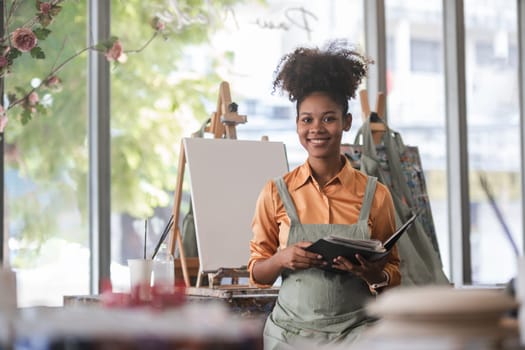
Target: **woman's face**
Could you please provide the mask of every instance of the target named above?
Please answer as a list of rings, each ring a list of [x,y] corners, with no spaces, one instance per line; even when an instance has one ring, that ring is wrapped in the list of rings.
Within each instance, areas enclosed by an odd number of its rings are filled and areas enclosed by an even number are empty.
[[[343,116],[341,106],[334,101],[331,97],[326,94],[320,92],[316,92],[309,95],[302,101],[299,107],[299,114],[297,120],[297,132],[301,143],[308,153],[310,157],[318,158],[339,157],[343,131],[349,131],[351,124],[351,114]]]

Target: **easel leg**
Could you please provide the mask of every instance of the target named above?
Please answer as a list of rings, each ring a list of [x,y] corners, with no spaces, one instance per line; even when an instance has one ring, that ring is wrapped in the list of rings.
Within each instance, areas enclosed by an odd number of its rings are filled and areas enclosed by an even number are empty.
[[[185,167],[186,161],[184,144],[181,140],[180,150],[177,182],[174,197],[173,220],[174,224],[170,241],[170,252],[174,254],[176,244],[179,244],[179,249],[181,264],[181,266],[186,287],[190,287],[191,285],[182,241],[179,225],[180,208],[182,197],[182,189]]]
[[[181,267],[183,274],[183,276],[186,287],[190,287],[191,285],[188,272],[187,263],[184,251],[181,235],[179,230],[178,228],[176,229],[177,233],[176,235],[178,246],[179,244],[179,251],[180,255]]]

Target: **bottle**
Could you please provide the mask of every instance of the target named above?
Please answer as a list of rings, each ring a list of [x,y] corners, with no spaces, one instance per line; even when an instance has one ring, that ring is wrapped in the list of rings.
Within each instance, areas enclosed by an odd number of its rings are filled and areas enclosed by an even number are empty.
[[[174,256],[170,252],[168,248],[166,243],[163,242],[153,260],[153,287],[161,292],[174,292],[175,276],[175,271]]]

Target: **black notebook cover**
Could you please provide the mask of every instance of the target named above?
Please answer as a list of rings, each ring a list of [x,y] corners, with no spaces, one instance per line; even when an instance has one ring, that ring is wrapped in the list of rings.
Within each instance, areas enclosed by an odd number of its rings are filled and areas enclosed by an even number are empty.
[[[324,260],[331,264],[336,257],[341,256],[345,257],[354,264],[360,264],[355,257],[356,253],[360,255],[365,259],[371,261],[378,260],[386,256],[398,240],[407,230],[412,224],[419,213],[415,213],[397,230],[392,234],[388,240],[379,245],[379,248],[376,249],[364,247],[359,243],[359,240],[355,240],[340,238],[337,240],[344,240],[346,243],[340,243],[327,237],[318,240],[308,247],[304,249],[322,255]],[[329,265],[326,269],[334,270]]]

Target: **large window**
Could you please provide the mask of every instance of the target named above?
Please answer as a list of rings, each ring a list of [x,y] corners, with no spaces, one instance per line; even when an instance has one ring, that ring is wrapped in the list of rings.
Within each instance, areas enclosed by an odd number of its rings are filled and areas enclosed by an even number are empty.
[[[50,107],[46,114],[39,112],[24,127],[19,120],[23,111],[19,106],[9,111],[10,120],[5,132],[5,234],[4,243],[8,248],[7,263],[17,271],[19,306],[40,305],[61,305],[63,294],[87,294],[89,290],[89,253],[87,206],[87,166],[88,162],[87,135],[86,61],[87,55],[83,54],[69,63],[57,76],[62,82],[60,91],[45,88],[38,90],[38,99],[40,103]],[[19,86],[26,92],[46,77],[53,67],[85,47],[86,39],[86,13],[85,2],[69,2],[49,28],[53,34],[39,43],[47,58],[43,60],[32,59],[28,52],[16,60],[15,73],[5,77],[5,89],[8,94],[15,92],[21,97]],[[35,15],[34,3],[25,1],[17,11],[8,29],[12,30]]]
[[[446,152],[445,146],[446,127],[443,61],[443,34],[441,0],[435,0],[422,2],[415,0],[387,0],[386,5],[386,32],[389,39],[387,47],[387,57],[394,57],[395,66],[387,64],[387,93],[388,121],[391,127],[401,133],[406,144],[418,147],[425,177],[439,249],[445,272],[450,277],[450,268],[447,203]]]
[[[442,70],[443,53],[440,41],[420,39],[412,39],[410,43],[410,51],[411,49],[410,58],[411,70],[414,74],[423,73],[440,74]]]
[[[518,85],[517,51],[513,48],[517,47],[517,2],[510,0],[503,1],[465,1],[466,46],[466,81],[469,161],[470,179],[471,263],[473,284],[505,283],[516,274],[516,254],[521,252],[523,229],[521,217],[522,204],[520,180],[520,140]]]

